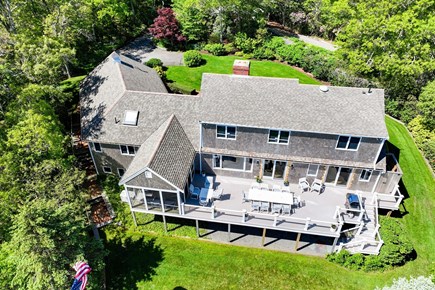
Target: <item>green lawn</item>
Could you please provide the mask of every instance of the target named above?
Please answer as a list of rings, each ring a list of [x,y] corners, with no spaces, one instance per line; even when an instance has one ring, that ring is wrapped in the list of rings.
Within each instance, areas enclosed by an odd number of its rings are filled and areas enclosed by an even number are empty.
[[[169,66],[167,72],[167,79],[171,82],[178,88],[184,91],[189,92],[193,90],[200,91],[201,79],[203,73],[208,73],[231,74],[234,60],[243,58],[234,56],[217,56],[207,55],[203,54],[206,64],[195,68],[191,68],[184,66]],[[302,84],[319,84],[320,82],[298,71],[287,65],[270,61],[261,61],[251,60],[251,75],[256,76],[291,78],[298,78]]]
[[[380,273],[367,273],[349,270],[328,262],[323,258],[212,243],[190,238],[170,237],[175,231],[181,231],[182,227],[168,234],[155,234],[145,233],[140,226],[141,232],[129,230],[123,234],[124,242],[119,239],[119,235],[107,230],[107,246],[111,253],[108,258],[106,279],[110,289],[369,289],[391,283],[393,278],[401,276],[409,276],[428,275],[434,269],[435,253],[434,196],[435,182],[427,166],[404,127],[388,117],[386,120],[392,143],[400,149],[399,161],[404,173],[403,181],[410,196],[405,202],[406,213],[402,210],[406,233],[412,241],[417,252],[417,259],[402,267]],[[186,233],[190,237],[193,232],[189,227]],[[161,231],[161,223],[156,223],[160,226],[154,230]]]

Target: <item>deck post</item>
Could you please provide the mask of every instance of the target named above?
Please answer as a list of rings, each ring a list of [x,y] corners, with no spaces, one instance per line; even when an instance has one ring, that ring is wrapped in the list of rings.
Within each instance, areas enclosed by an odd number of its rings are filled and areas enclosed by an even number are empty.
[[[164,224],[164,229],[166,233],[167,231],[167,226],[166,219],[165,215],[162,215]]]
[[[306,219],[306,221],[305,225],[304,230],[307,231],[311,220],[309,217]]]
[[[273,226],[276,227],[277,223],[277,220],[278,214],[276,214],[275,213],[274,218]]]
[[[388,211],[388,212],[386,216],[389,217],[391,216],[392,212],[392,210]]]
[[[263,228],[262,240],[261,244],[264,248],[264,244],[266,233],[266,228]]]
[[[228,224],[228,242],[230,242],[231,238],[231,224]]]
[[[215,219],[215,206],[213,206],[215,205],[211,206],[211,218],[214,219]]]
[[[131,211],[132,215],[135,226],[136,228],[137,226],[137,222],[136,218],[135,213],[132,209]]]
[[[298,233],[295,245],[295,251],[298,251],[300,238],[301,237],[301,233]]]
[[[335,248],[337,244],[339,237],[336,237],[334,240],[333,245],[331,250],[331,254],[334,253]]]
[[[242,222],[245,223],[246,221],[246,216],[247,212],[246,209],[243,209],[242,214]]]
[[[200,237],[199,228],[199,221],[197,220],[195,220],[196,224],[196,231],[197,237]]]
[[[181,209],[181,215],[185,215],[185,206],[184,202],[182,202],[180,207]]]

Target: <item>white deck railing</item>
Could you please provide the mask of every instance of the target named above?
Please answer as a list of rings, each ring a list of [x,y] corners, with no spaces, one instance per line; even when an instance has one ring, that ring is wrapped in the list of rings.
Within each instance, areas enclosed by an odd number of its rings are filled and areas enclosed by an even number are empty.
[[[311,219],[310,217],[305,218],[301,218],[276,214],[247,211],[246,209],[240,210],[236,210],[221,208],[215,206],[207,207],[181,203],[181,214],[184,215],[195,212],[201,212],[210,213],[210,219],[214,219],[227,214],[235,214],[236,216],[240,216],[240,223],[247,223],[248,218],[257,219],[270,220],[271,222],[270,226],[279,227],[278,222],[296,225],[303,226],[303,230],[309,232],[316,231],[319,227],[324,229],[326,228],[330,229],[333,225],[336,229],[330,232],[340,232],[343,222],[339,219],[335,222]],[[235,222],[239,222],[236,219]]]

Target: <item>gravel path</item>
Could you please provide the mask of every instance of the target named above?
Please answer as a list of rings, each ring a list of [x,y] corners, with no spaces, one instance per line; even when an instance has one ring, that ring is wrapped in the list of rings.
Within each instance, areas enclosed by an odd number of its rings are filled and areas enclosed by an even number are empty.
[[[122,54],[135,60],[143,63],[151,58],[157,58],[161,60],[165,66],[169,66],[178,65],[178,66],[183,65],[183,52],[168,51],[164,48],[156,47],[152,42],[149,37],[143,36],[136,39],[128,44],[124,47],[117,51]]]

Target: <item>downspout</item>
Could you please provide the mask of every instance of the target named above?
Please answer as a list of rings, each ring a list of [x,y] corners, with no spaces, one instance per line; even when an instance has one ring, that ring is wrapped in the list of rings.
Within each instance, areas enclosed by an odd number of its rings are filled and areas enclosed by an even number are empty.
[[[200,159],[199,161],[200,173],[202,173],[202,154],[201,149],[202,151],[203,142],[202,137],[203,139],[202,132],[202,123],[203,122],[199,121],[200,127],[200,134],[199,151],[199,159]]]

